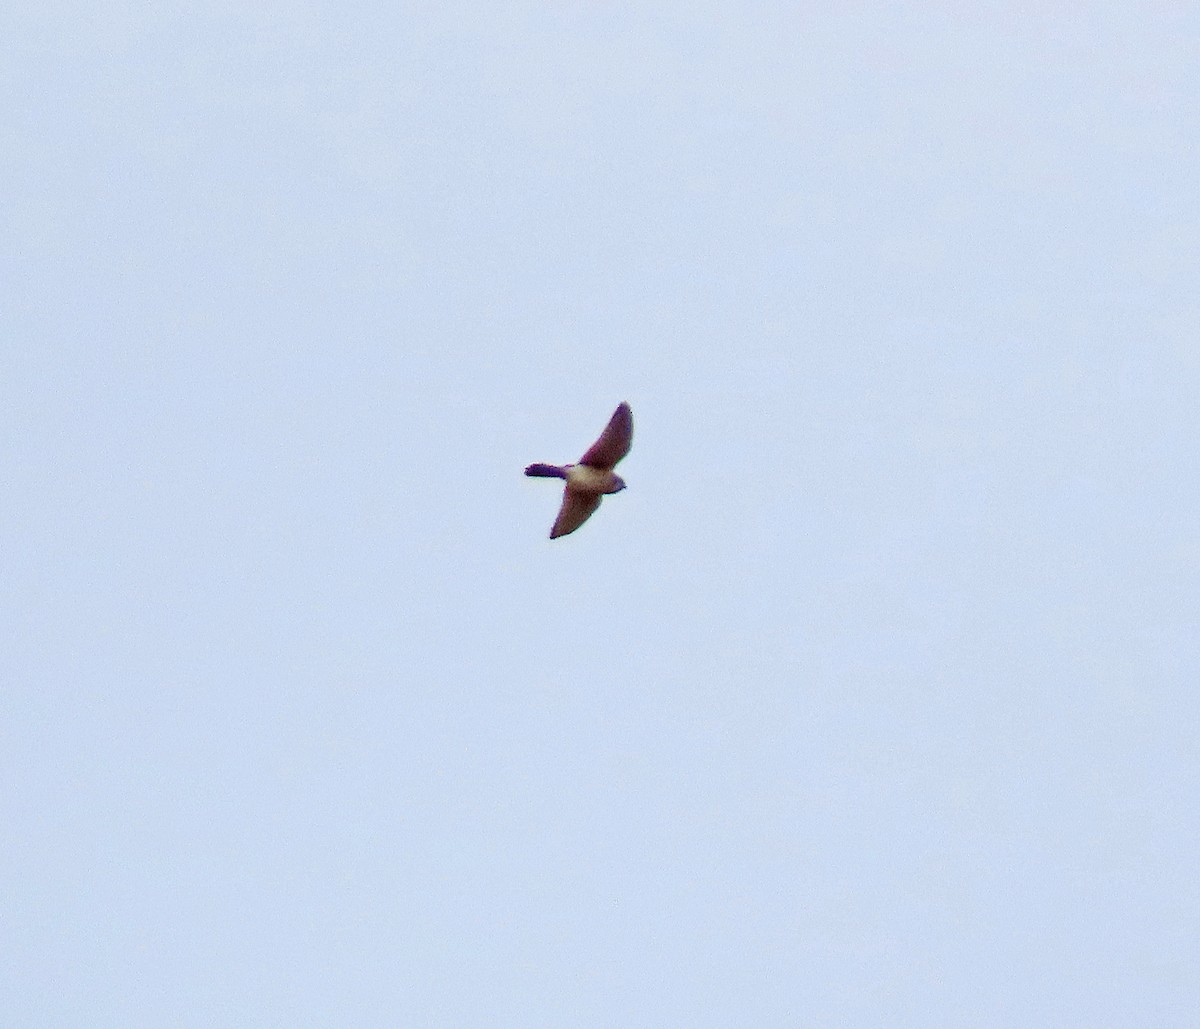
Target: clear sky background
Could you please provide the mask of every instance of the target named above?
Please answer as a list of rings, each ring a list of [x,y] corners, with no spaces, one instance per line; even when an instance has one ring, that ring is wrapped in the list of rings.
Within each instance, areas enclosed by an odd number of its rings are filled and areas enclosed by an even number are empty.
[[[397,1026],[401,1027],[1194,1026],[1200,1023],[1200,158],[1200,17],[1192,4],[589,3],[8,3],[0,16],[2,123],[0,698],[0,1010],[10,1026]],[[528,461],[575,461],[623,399],[636,413],[628,483],[580,532],[550,543],[560,485],[521,476]]]

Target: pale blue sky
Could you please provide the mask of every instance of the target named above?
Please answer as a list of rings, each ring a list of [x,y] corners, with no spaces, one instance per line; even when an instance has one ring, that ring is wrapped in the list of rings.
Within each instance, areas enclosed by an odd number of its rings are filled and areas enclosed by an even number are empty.
[[[2,522],[0,1007],[13,1027],[404,1027],[1193,1026],[1200,1023],[1200,522],[1197,517],[1200,422],[1200,16],[1186,4],[619,4],[11,3],[0,16]],[[624,398],[637,419],[625,490],[575,535],[549,542],[559,487],[520,475],[526,462],[575,460]]]

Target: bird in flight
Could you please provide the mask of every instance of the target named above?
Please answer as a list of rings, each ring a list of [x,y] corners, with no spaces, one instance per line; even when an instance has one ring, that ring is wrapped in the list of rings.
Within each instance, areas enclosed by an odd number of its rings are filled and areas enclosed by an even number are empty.
[[[560,466],[538,463],[526,466],[525,476],[557,478],[566,480],[562,505],[550,533],[551,539],[571,533],[581,526],[598,507],[603,495],[616,493],[626,488],[626,482],[612,471],[617,463],[625,457],[631,445],[633,427],[631,407],[623,402],[618,407],[600,436],[577,463]]]

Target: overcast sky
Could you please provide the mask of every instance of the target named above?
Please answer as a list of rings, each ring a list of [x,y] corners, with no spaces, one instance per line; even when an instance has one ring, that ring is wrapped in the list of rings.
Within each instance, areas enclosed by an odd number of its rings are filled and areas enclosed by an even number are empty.
[[[12,1027],[852,1027],[1200,1025],[1200,158],[1200,14],[1188,4],[429,3],[214,3],[11,3],[1,12],[0,521],[0,1009]],[[574,535],[549,542],[561,484],[521,476],[529,461],[575,461],[624,399],[637,423],[623,491]]]

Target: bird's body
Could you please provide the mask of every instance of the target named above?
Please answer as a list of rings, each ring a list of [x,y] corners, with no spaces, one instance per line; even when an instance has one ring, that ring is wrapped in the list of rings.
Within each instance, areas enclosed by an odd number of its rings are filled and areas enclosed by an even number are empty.
[[[602,433],[578,463],[559,466],[539,463],[529,465],[525,470],[526,476],[562,478],[566,481],[562,506],[550,534],[552,539],[572,532],[585,522],[599,505],[602,496],[622,491],[627,485],[612,469],[629,452],[632,436],[632,414],[628,403],[621,403]]]
[[[624,489],[626,485],[622,479],[610,470],[605,470],[582,464],[566,466],[566,473],[567,488],[586,493],[611,494]]]

